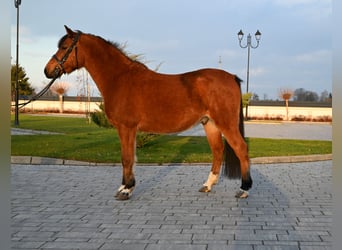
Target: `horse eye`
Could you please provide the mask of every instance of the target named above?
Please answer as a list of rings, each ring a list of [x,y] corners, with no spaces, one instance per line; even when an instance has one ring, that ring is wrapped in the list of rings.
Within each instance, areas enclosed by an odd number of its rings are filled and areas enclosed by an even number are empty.
[[[66,46],[62,46],[61,48],[62,50],[66,50],[68,48]]]

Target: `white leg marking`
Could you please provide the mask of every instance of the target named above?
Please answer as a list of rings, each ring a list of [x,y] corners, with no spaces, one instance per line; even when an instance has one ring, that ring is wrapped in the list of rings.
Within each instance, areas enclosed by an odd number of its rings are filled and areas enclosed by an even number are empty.
[[[125,185],[121,185],[118,190],[118,192],[120,192],[124,189]]]
[[[207,180],[203,185],[204,186],[208,187],[208,190],[211,190],[211,187],[216,184],[218,183],[219,174],[216,175],[211,172],[210,173]]]
[[[131,196],[133,191],[134,187],[133,187],[129,189],[127,188],[125,188],[120,191],[120,193],[125,194],[127,194],[129,198]]]
[[[115,196],[113,196],[120,200],[126,200],[130,198],[134,189],[134,187],[129,188],[131,189],[125,188],[125,185],[121,185],[118,190]]]
[[[242,189],[241,189],[236,193],[235,197],[238,198],[244,199],[248,197],[249,194],[248,191],[246,191]]]

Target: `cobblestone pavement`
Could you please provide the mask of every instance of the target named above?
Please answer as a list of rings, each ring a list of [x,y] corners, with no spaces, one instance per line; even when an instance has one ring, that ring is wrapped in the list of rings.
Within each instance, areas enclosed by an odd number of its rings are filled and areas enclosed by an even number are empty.
[[[197,191],[205,180],[211,167],[202,165],[184,166],[177,165],[136,167],[137,186],[130,201],[117,201],[112,197],[121,180],[121,168],[104,166],[29,165],[12,164],[11,220],[12,224],[12,249],[142,249],[147,250],[164,249],[194,249],[202,250],[243,249],[331,249],[332,241],[331,231],[332,213],[332,161],[326,161],[304,163],[252,165],[252,176],[254,180],[254,186],[246,200],[238,200],[233,196],[240,184],[238,180],[229,180],[221,178],[211,193],[205,194]]]

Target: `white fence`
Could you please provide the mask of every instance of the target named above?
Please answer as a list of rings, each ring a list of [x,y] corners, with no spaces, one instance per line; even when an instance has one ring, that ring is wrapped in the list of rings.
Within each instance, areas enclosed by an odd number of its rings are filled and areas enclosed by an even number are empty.
[[[326,121],[332,120],[332,107],[294,107],[290,106],[288,110],[288,114],[289,120],[292,120],[300,118],[307,120],[318,120],[324,118],[325,122]],[[254,119],[271,119],[286,120],[286,110],[285,106],[248,106],[248,116]],[[93,112],[96,110],[100,110],[98,106],[100,102],[71,101],[70,101],[63,101],[63,108],[65,113],[82,113]],[[60,108],[60,102],[57,100],[53,101],[49,100],[38,100],[29,104],[22,109],[22,111],[27,112],[59,112]],[[23,100],[18,103],[24,102]],[[14,105],[14,102],[11,103]],[[245,113],[245,107],[244,110]]]

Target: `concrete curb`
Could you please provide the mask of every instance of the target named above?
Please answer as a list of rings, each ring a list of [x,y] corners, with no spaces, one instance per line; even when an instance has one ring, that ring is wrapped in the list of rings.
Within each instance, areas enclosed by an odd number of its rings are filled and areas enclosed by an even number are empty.
[[[11,156],[11,164],[36,165],[71,165],[76,166],[74,165],[85,166],[121,166],[121,163],[98,163],[78,161],[72,160],[68,160],[53,158],[42,157],[28,156]],[[264,164],[285,163],[308,162],[332,160],[332,154],[325,154],[321,155],[311,155],[289,156],[265,157],[257,157],[251,159],[251,164]],[[171,165],[210,165],[210,163],[174,163],[152,164],[144,164],[140,163],[136,165],[142,166],[147,165],[151,166],[156,165],[160,165],[164,166]]]

